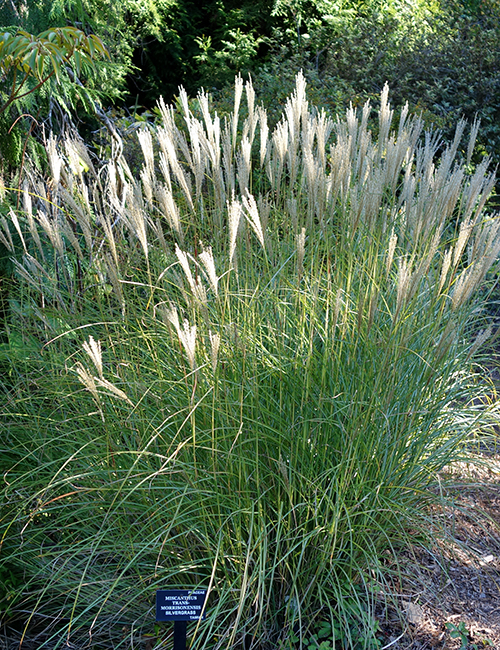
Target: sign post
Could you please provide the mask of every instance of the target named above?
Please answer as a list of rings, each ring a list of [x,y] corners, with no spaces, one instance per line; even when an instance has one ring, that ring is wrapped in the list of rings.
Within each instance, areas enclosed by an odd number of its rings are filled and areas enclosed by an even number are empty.
[[[205,613],[202,613],[206,597],[206,590],[200,589],[194,590],[162,590],[156,591],[156,621],[174,621],[174,646],[173,650],[186,650],[186,641],[187,621],[205,619]]]

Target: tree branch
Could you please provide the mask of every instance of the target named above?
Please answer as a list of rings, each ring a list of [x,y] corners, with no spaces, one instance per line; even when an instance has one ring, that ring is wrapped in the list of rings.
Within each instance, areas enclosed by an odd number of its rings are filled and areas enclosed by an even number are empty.
[[[35,87],[24,93],[20,95],[16,95],[14,91],[12,91],[10,97],[4,105],[0,107],[0,114],[4,112],[13,102],[25,96],[34,92],[44,84],[48,79],[54,75],[54,71],[52,71],[47,77],[38,83]],[[21,89],[29,75],[26,73],[24,78],[22,82],[18,87],[17,92]]]

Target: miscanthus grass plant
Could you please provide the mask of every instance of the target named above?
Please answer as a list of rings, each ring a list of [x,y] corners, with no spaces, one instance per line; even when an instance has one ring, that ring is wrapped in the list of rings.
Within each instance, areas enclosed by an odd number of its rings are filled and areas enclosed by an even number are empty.
[[[233,116],[221,122],[202,91],[194,103],[181,91],[178,110],[160,103],[162,123],[138,133],[145,163],[135,178],[116,146],[108,163],[96,169],[84,143],[75,136],[48,143],[51,177],[27,173],[23,188],[24,208],[1,218],[0,238],[16,256],[18,291],[11,304],[10,344],[3,347],[12,367],[4,379],[7,398],[1,420],[4,455],[1,565],[22,575],[22,583],[5,601],[6,614],[42,647],[140,647],[140,635],[150,635],[150,646],[165,647],[165,631],[154,630],[153,598],[157,588],[207,588],[206,619],[188,628],[192,648],[298,648],[320,624],[331,628],[331,643],[343,648],[378,648],[373,607],[390,590],[385,582],[400,548],[413,543],[431,543],[443,534],[433,513],[439,470],[465,455],[478,418],[469,400],[474,383],[467,364],[490,331],[470,342],[462,335],[477,307],[475,295],[500,249],[500,219],[484,210],[495,180],[486,161],[469,173],[475,128],[463,160],[457,160],[465,125],[459,123],[453,144],[445,147],[436,134],[422,133],[422,121],[403,112],[395,125],[386,87],[382,94],[377,138],[368,129],[370,105],[335,122],[308,104],[301,74],[278,125],[270,133],[264,108],[256,106],[252,84],[236,80]],[[247,119],[240,119],[240,105],[246,101]]]

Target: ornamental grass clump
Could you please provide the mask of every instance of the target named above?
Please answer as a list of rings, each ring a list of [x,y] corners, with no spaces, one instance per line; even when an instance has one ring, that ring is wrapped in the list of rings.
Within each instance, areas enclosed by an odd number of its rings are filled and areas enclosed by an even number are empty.
[[[95,169],[80,139],[49,143],[52,177],[42,179],[32,170],[24,180],[24,209],[2,218],[0,238],[13,254],[16,237],[23,249],[16,259],[20,296],[12,301],[10,376],[1,433],[10,450],[3,478],[2,563],[23,573],[23,590],[7,603],[8,616],[49,647],[98,642],[111,635],[112,647],[136,647],[142,634],[156,634],[157,647],[164,647],[165,637],[154,629],[153,599],[156,588],[207,588],[207,619],[188,628],[193,648],[298,647],[319,624],[329,624],[338,647],[379,648],[373,616],[391,570],[386,560],[404,546],[442,536],[438,516],[432,516],[439,471],[464,456],[479,416],[468,400],[473,382],[466,361],[472,346],[463,333],[477,307],[474,296],[500,251],[500,219],[484,209],[495,180],[485,161],[471,174],[457,157],[465,125],[459,124],[454,142],[447,147],[404,109],[395,125],[386,87],[382,93],[377,139],[368,128],[370,105],[338,122],[309,106],[302,75],[278,125],[270,134],[264,108],[256,106],[252,84],[236,80],[234,114],[223,120],[210,112],[207,94],[201,93],[194,105],[181,90],[179,111],[160,102],[162,122],[138,133],[145,164],[136,178],[120,156]],[[249,117],[242,121],[239,110],[245,100]]]

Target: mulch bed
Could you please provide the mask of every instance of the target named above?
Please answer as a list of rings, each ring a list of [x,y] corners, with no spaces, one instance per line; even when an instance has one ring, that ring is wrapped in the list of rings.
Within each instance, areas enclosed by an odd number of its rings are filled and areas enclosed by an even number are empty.
[[[489,455],[490,469],[465,466],[452,468],[455,487],[450,495],[454,500],[454,506],[438,514],[456,541],[451,547],[437,544],[433,554],[416,548],[398,558],[403,577],[396,587],[400,608],[381,607],[377,615],[383,635],[383,647],[393,650],[474,650],[488,647],[500,650],[500,454],[496,456]]]

